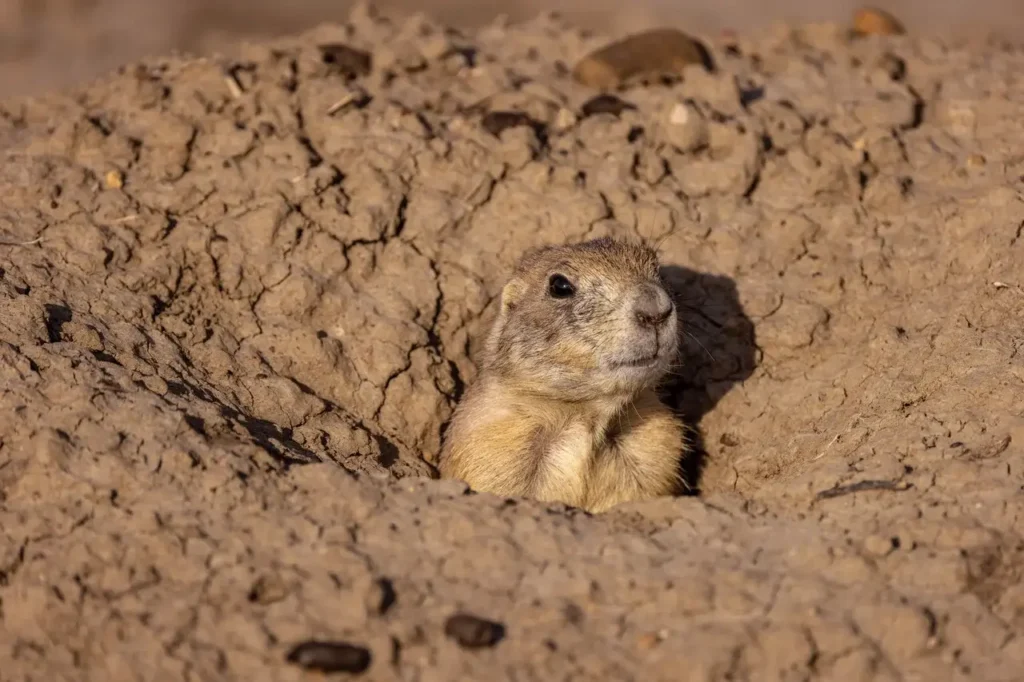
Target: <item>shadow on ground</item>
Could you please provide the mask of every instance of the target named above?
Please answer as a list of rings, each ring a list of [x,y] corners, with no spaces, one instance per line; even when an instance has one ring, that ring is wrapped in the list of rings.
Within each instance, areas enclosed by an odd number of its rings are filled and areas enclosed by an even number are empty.
[[[741,306],[735,282],[729,277],[698,272],[682,266],[666,265],[661,268],[661,275],[676,303],[680,318],[681,339],[679,364],[664,388],[663,399],[678,412],[693,430],[691,434],[693,451],[681,462],[685,495],[699,495],[701,478],[708,454],[700,424],[702,419],[732,387],[750,377],[759,362],[754,325]]]

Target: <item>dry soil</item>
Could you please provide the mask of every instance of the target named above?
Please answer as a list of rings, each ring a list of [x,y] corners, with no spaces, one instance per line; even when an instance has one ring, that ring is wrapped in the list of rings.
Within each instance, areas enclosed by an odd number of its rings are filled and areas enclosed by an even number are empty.
[[[36,94],[93,78],[124,63],[177,50],[205,54],[241,39],[266,39],[303,31],[325,21],[344,22],[356,0],[99,0],[0,0],[0,96]],[[423,12],[461,28],[475,30],[501,13],[521,22],[543,11],[557,11],[580,26],[616,34],[669,24],[710,32],[726,29],[748,30],[774,22],[846,21],[863,0],[591,0],[377,0],[389,12]],[[878,0],[918,34],[938,32],[947,37],[991,33],[1010,40],[1024,41],[1024,14],[1019,0]]]
[[[951,43],[914,37],[852,39],[841,26],[818,25],[745,34],[731,44],[706,40],[717,70],[688,69],[682,82],[635,85],[617,94],[628,106],[583,116],[583,104],[596,93],[570,80],[571,64],[604,41],[549,17],[457,35],[422,18],[393,23],[359,10],[350,22],[204,59],[151,59],[72,91],[0,105],[0,680],[299,680],[306,673],[285,659],[296,642],[336,639],[369,649],[372,680],[1019,680],[1024,666],[1024,200],[1024,53],[993,43]],[[461,389],[475,377],[474,353],[506,273],[527,246],[605,235],[641,235],[657,243],[683,310],[686,357],[666,396],[700,426],[704,455],[690,467],[702,495],[638,504],[595,517],[553,505],[469,493],[461,484],[433,480],[432,460]],[[500,622],[504,637],[492,647],[465,649],[446,634],[446,620],[457,611]],[[368,75],[339,57],[327,62],[318,44],[341,43],[373,53]],[[494,134],[484,115],[515,110],[532,118]]]

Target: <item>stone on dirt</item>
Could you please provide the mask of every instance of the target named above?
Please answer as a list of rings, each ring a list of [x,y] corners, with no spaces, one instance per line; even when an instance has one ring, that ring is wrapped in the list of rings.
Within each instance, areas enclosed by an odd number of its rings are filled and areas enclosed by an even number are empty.
[[[585,85],[597,88],[612,88],[632,78],[644,75],[673,74],[678,75],[689,65],[709,66],[708,50],[696,39],[676,29],[654,29],[634,34],[605,46],[589,54],[576,63],[572,73],[575,79]]]

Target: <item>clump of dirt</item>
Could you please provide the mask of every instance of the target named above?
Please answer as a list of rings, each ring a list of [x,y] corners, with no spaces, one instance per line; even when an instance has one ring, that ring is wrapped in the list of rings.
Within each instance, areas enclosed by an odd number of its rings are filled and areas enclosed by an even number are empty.
[[[855,38],[839,26],[808,26],[707,43],[714,70],[688,66],[681,81],[633,85],[602,99],[570,77],[574,62],[604,42],[548,17],[462,36],[421,18],[398,24],[359,10],[348,23],[206,60],[158,59],[128,67],[85,89],[1,104],[0,387],[0,659],[5,679],[299,679],[296,651],[353,652],[372,679],[659,679],[1010,680],[1024,667],[1024,494],[1023,218],[1020,53],[985,44],[956,47],[908,36]],[[658,500],[593,517],[557,506],[469,494],[461,484],[431,480],[444,425],[474,369],[473,354],[511,264],[527,246],[607,235],[640,235],[658,244],[687,327],[684,361],[665,397],[701,426],[703,454],[691,468],[703,496]],[[485,647],[445,633],[455,615],[488,627]],[[338,62],[339,44],[370,54],[368,74]]]

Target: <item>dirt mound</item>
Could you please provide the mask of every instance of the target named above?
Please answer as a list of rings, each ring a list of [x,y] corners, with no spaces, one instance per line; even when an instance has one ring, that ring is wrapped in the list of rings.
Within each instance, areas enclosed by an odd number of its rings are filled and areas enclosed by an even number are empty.
[[[3,679],[299,679],[302,670],[285,659],[294,644],[309,639],[343,640],[371,652],[367,679],[508,679],[788,680],[1017,679],[1024,664],[1024,432],[1022,114],[1024,54],[989,45],[958,47],[909,38],[851,40],[840,27],[814,26],[708,45],[717,71],[691,67],[682,83],[636,87],[584,107],[595,93],[570,81],[571,65],[600,41],[547,18],[459,37],[421,19],[398,25],[358,12],[349,23],[210,60],[150,60],[76,92],[0,104],[0,192],[0,659]],[[474,369],[473,354],[510,264],[530,245],[604,235],[641,235],[658,243],[684,313],[687,358],[667,397],[700,424],[706,456],[692,467],[703,496],[655,501],[595,517],[560,508],[469,493],[459,484],[430,480],[444,425]],[[460,647],[458,611],[502,624],[490,648]],[[370,67],[350,49],[317,47],[337,43],[373,54]]]

